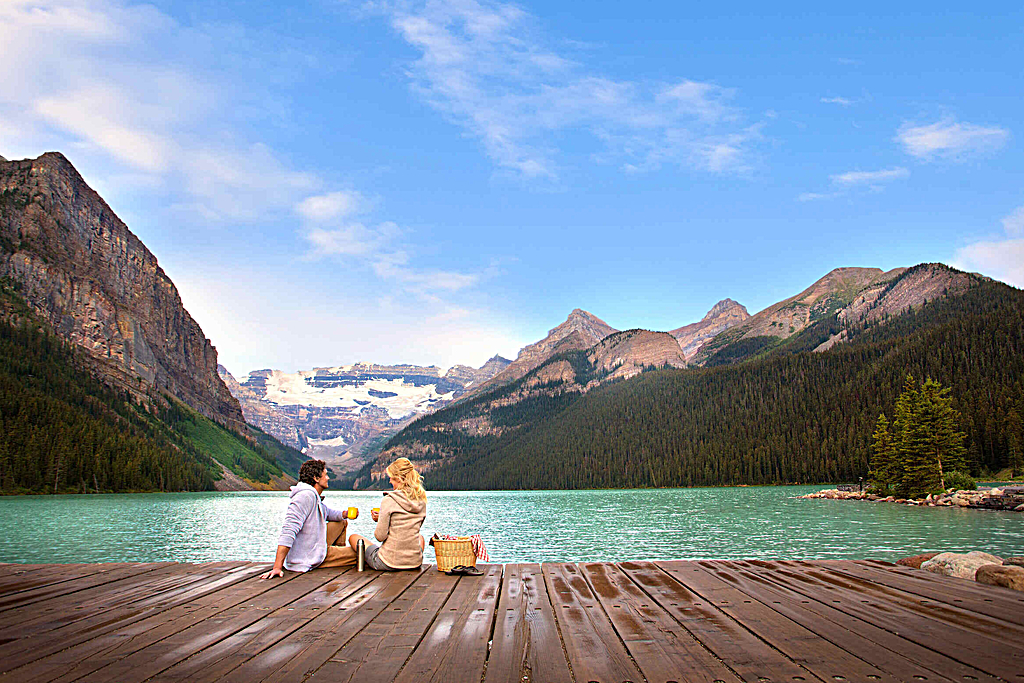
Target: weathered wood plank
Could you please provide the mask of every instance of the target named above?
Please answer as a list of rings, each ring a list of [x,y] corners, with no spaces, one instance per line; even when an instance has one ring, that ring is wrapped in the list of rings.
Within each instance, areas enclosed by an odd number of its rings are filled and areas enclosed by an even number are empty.
[[[495,610],[497,605],[503,569],[501,564],[480,565],[483,576],[463,576],[397,677],[394,683],[480,683],[483,673]]]
[[[339,573],[335,571],[308,572],[286,583],[202,621],[176,632],[170,636],[126,656],[105,656],[109,661],[105,666],[90,674],[89,681],[116,683],[130,683],[134,681],[143,681],[162,672],[175,664],[235,634],[260,621],[276,610],[289,605],[314,590],[332,581]],[[61,677],[60,681],[69,680]]]
[[[982,633],[975,622],[988,617],[970,613],[948,615],[949,611],[956,609],[934,604],[921,605],[919,601],[903,604],[903,597],[898,594],[874,591],[885,587],[836,575],[825,568],[805,567],[784,567],[775,574],[779,582],[797,591],[825,602],[840,600],[847,612],[925,647],[940,648],[943,653],[973,667],[1011,681],[1024,671],[1024,648],[1019,647],[1021,641],[1011,642]]]
[[[92,564],[46,565],[36,564],[32,565],[10,564],[5,566],[0,578],[0,596],[30,588],[58,582],[71,580],[89,574],[104,571],[105,564]]]
[[[723,661],[745,681],[789,681],[810,680],[814,678],[809,671],[778,652],[686,586],[684,580],[669,575],[652,562],[625,562],[618,566],[697,640]]]
[[[998,683],[998,679],[935,651],[912,642],[846,612],[842,603],[808,600],[806,596],[773,581],[773,562],[718,562],[715,566],[716,574],[731,581],[737,588],[769,607],[865,660],[903,680],[922,680],[947,682],[960,681],[983,681],[987,683]]]
[[[71,625],[75,622],[164,592],[181,586],[209,580],[244,563],[232,562],[208,563],[197,567],[177,564],[83,590],[70,595],[58,596],[34,603],[30,610],[10,611],[0,614],[0,631],[15,630],[21,638]]]
[[[858,562],[822,562],[828,569],[889,587],[905,593],[952,605],[1024,627],[1024,592],[1001,587],[982,585],[970,580],[947,577],[893,565],[888,567]]]
[[[572,564],[543,564],[542,568],[549,596],[552,602],[570,665],[576,681],[621,682],[643,680],[641,674],[631,660],[627,651],[578,568]]]
[[[187,680],[198,678],[219,680],[254,657],[269,649],[312,620],[358,591],[371,581],[372,575],[351,569],[343,572],[334,579],[270,613],[245,628],[173,665],[149,680],[164,682]]]
[[[851,654],[800,625],[750,598],[727,582],[715,576],[709,568],[715,563],[699,562],[663,562],[658,564],[669,573],[762,639],[794,661],[824,680],[849,680],[864,683],[886,682],[897,683],[898,679]]]
[[[491,648],[487,663],[484,683],[522,683],[524,679],[539,683],[572,683],[572,678],[539,564],[506,564]]]
[[[82,658],[89,656],[103,642],[96,639],[112,631],[126,628],[137,622],[142,622],[141,626],[171,620],[185,613],[196,614],[206,602],[214,599],[210,595],[232,584],[240,582],[265,569],[267,565],[245,565],[229,572],[219,578],[194,584],[181,591],[172,591],[89,617],[66,627],[59,628],[0,646],[0,659],[4,664],[4,670],[12,670],[66,649],[81,645],[89,640],[92,649],[80,648],[75,652]],[[178,607],[189,603],[187,608]]]
[[[661,607],[614,565],[607,563],[584,563],[580,567],[631,656],[647,680],[660,682],[684,680],[692,683],[737,681],[741,680],[717,658],[705,649]]]
[[[154,644],[178,635],[193,625],[199,625],[230,610],[254,606],[253,601],[268,594],[281,592],[287,584],[306,575],[286,573],[286,576],[273,582],[251,578],[188,604],[154,615],[55,653],[12,672],[14,676],[9,679],[5,676],[0,681],[13,680],[23,683],[57,680],[70,681],[92,675],[97,671]],[[330,577],[324,576],[320,580],[325,583]]]
[[[446,603],[457,583],[457,578],[448,576],[432,568],[419,575],[418,580],[382,611],[360,632],[338,649],[336,653],[313,674],[309,681],[357,681],[364,683],[394,680]]]
[[[139,574],[154,571],[162,567],[169,566],[175,563],[155,563],[151,564],[135,563],[108,564],[98,571],[85,573],[65,581],[44,580],[39,583],[0,597],[0,612],[20,607],[61,595],[69,595],[82,590]]]

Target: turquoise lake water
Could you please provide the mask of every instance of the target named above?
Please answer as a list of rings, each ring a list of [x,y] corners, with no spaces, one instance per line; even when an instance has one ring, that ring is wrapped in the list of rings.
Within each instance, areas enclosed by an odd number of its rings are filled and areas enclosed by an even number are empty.
[[[821,489],[820,485],[779,487],[503,492],[428,492],[428,513],[424,533],[482,534],[493,562],[556,561],[620,561],[634,559],[755,558],[817,559],[868,558],[891,560],[921,552],[984,550],[1003,556],[1024,555],[1024,514],[951,508],[923,508],[881,503],[798,499],[801,494]],[[32,496],[0,497],[0,562],[50,563],[140,561],[272,560],[288,499],[286,492],[234,492],[228,493]],[[380,503],[380,492],[326,492],[330,505],[360,507],[360,516],[350,524],[350,532],[373,536],[369,510]]]

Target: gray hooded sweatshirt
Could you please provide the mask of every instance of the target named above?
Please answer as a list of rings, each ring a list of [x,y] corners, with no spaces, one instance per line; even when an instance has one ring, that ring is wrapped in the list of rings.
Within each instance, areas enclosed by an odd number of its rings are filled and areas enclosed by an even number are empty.
[[[382,543],[379,552],[380,559],[391,568],[398,569],[409,569],[421,567],[423,555],[420,545],[420,528],[425,518],[426,510],[426,500],[411,500],[402,489],[384,493],[375,530],[375,538]]]
[[[278,545],[290,547],[283,566],[289,571],[306,572],[324,561],[327,551],[326,537],[327,533],[327,521],[340,521],[344,520],[343,511],[332,508],[326,504],[313,486],[301,482],[291,488],[290,500]]]

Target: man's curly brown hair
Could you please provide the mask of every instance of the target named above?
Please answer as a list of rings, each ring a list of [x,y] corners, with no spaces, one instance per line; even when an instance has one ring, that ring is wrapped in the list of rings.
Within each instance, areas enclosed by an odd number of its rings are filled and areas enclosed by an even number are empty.
[[[313,486],[318,478],[322,475],[326,467],[325,461],[316,459],[310,459],[303,463],[299,471],[299,481],[307,484]]]

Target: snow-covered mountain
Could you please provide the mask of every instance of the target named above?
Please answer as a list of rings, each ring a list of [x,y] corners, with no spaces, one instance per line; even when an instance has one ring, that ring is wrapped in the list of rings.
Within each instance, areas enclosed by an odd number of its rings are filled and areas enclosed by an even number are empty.
[[[270,369],[256,370],[236,379],[221,365],[218,370],[229,390],[239,401],[247,421],[313,457],[324,459],[336,473],[359,468],[367,458],[377,454],[372,449],[416,417],[448,403],[502,371],[511,362],[496,355],[478,370],[461,364],[445,370],[437,366],[357,364],[319,368],[291,373]]]

